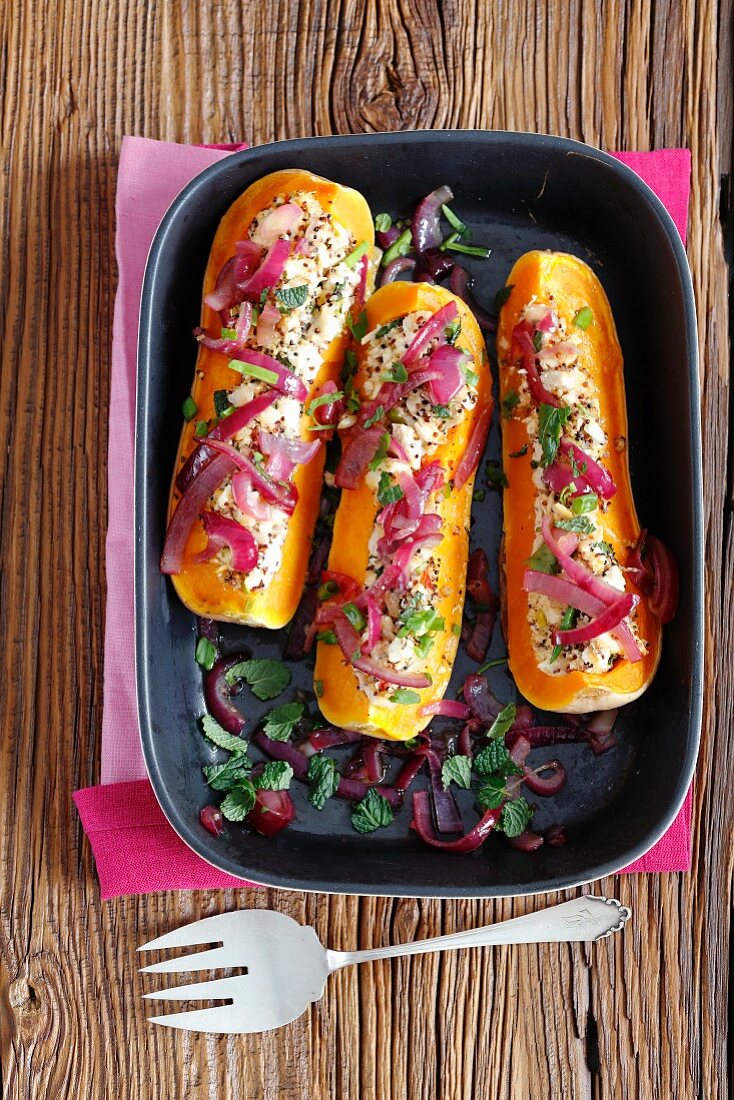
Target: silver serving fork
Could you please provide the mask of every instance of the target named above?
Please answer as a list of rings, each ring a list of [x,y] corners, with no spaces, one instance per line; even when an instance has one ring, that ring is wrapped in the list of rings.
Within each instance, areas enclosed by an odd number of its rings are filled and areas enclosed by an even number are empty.
[[[152,1000],[182,1000],[229,999],[228,1005],[150,1017],[149,1021],[176,1028],[224,1034],[257,1033],[280,1027],[298,1018],[311,1003],[321,999],[328,975],[348,965],[382,959],[459,948],[522,943],[599,941],[624,927],[632,911],[615,900],[585,894],[573,900],[497,924],[444,936],[386,947],[350,952],[325,950],[312,927],[300,925],[289,916],[274,911],[255,909],[235,911],[206,918],[164,935],[140,947],[139,951],[217,943],[219,947],[143,967],[142,973],[176,973],[209,970],[224,967],[248,967],[245,974],[164,989],[143,995]]]

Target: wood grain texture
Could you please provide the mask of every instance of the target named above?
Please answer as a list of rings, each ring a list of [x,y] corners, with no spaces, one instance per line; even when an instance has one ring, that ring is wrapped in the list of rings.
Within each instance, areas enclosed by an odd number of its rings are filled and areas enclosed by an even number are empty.
[[[305,0],[301,3],[170,0],[15,0],[0,7],[0,303],[0,555],[2,738],[0,745],[0,1079],[6,1098],[236,1098],[242,1100],[537,1098],[713,1098],[727,1096],[727,1033],[732,859],[734,670],[729,625],[734,615],[734,544],[729,440],[730,370],[724,230],[731,202],[731,7],[713,0],[498,0],[490,5],[470,0]],[[634,907],[634,928],[591,951],[568,946],[501,949],[372,965],[334,978],[323,1002],[292,1026],[269,1036],[230,1039],[171,1033],[145,1023],[134,946],[180,923],[240,905],[271,906],[313,924],[333,948],[350,948],[434,934],[525,912],[538,902],[432,902],[259,892],[159,895],[100,904],[91,857],[70,802],[70,791],[97,779],[101,717],[109,354],[115,279],[113,240],[116,162],[125,132],[180,141],[270,140],[300,135],[448,126],[546,130],[614,149],[688,145],[694,162],[689,251],[697,297],[703,390],[708,652],[703,744],[695,794],[694,872],[604,881],[599,888]]]

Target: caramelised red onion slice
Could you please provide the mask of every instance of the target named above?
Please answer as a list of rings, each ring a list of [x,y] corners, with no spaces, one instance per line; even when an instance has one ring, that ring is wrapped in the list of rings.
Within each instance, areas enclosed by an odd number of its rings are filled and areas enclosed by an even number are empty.
[[[453,200],[453,193],[448,185],[442,185],[421,200],[416,207],[412,218],[411,227],[413,246],[416,252],[420,254],[431,248],[437,248],[442,242],[442,236],[440,222],[441,206],[447,204]]]
[[[291,474],[296,465],[309,463],[315,456],[321,448],[321,441],[317,440],[309,442],[291,439],[281,435],[276,435],[260,428],[259,435],[259,446],[261,451],[268,456],[267,470],[272,478],[287,480]]]
[[[610,500],[616,492],[616,485],[608,471],[576,444],[565,438],[561,438],[559,445],[559,449],[563,454],[572,458],[581,472],[583,478],[591,488],[604,500]]]
[[[546,404],[556,407],[560,407],[560,399],[554,394],[547,390],[543,384],[536,364],[537,354],[526,322],[522,322],[513,329],[513,339],[517,344],[521,353],[522,366],[525,370],[530,393],[536,404]]]
[[[361,308],[365,305],[367,294],[367,281],[369,266],[369,256],[366,254],[361,257],[358,265],[359,279],[356,290],[355,297],[356,304]]]
[[[232,358],[242,350],[238,339],[234,340],[220,337],[213,337],[200,327],[193,328],[193,334],[198,344],[211,350],[225,355]]]
[[[378,230],[376,236],[378,244],[381,249],[386,250],[397,240],[400,235],[400,228],[396,225],[392,223],[387,230]]]
[[[408,464],[411,463],[408,454],[403,446],[395,437],[391,435],[387,453],[388,455]]]
[[[238,298],[238,292],[235,279],[235,265],[237,257],[233,256],[224,263],[217,276],[214,289],[205,296],[204,301],[212,309],[221,314],[237,302]]]
[[[455,265],[455,261],[450,254],[436,247],[428,249],[420,255],[416,264],[414,277],[416,282],[425,282],[434,283],[450,274]]]
[[[570,465],[556,461],[550,465],[544,468],[542,476],[544,482],[556,495],[560,495],[568,486],[573,485],[572,496],[591,491],[591,486],[582,473],[573,474]]]
[[[453,480],[455,489],[460,490],[476,470],[485,447],[491,421],[492,411],[491,406],[485,406],[474,423],[466,448],[456,468]]]
[[[222,454],[217,456],[200,470],[190,483],[182,495],[168,525],[160,568],[162,573],[172,575],[179,573],[182,565],[185,546],[192,528],[202,511],[208,499],[221,483],[237,467],[232,455]]]
[[[258,269],[263,258],[263,249],[255,242],[249,239],[245,239],[237,242],[235,246],[236,250],[234,269],[235,280],[237,287],[238,301],[242,300],[243,296],[242,287]]]
[[[301,221],[304,212],[298,204],[292,202],[281,205],[267,215],[252,234],[251,239],[259,245],[268,249],[279,237],[292,236]]]
[[[605,605],[602,600],[579,587],[576,583],[560,576],[527,569],[524,574],[523,581],[523,590],[529,593],[541,594],[563,605],[573,607],[585,614],[592,615],[597,615],[604,610]]]
[[[419,711],[419,716],[438,715],[449,718],[464,719],[468,718],[471,712],[469,706],[460,700],[442,699],[442,700],[426,704],[421,707]]]
[[[258,562],[258,552],[257,545],[251,532],[235,520],[210,511],[205,511],[202,516],[202,522],[208,541],[206,548],[194,556],[193,561],[197,563],[209,562],[222,548],[229,548],[231,555],[231,569],[248,574]]]
[[[231,701],[232,691],[226,679],[227,672],[244,659],[243,654],[218,659],[205,677],[204,686],[204,693],[207,710],[226,731],[234,735],[241,735],[245,728],[246,722],[244,717]]]
[[[381,637],[382,629],[381,615],[379,606],[375,598],[366,592],[365,599],[367,614],[368,644],[371,650],[376,646]]]
[[[362,735],[357,731],[343,729],[335,727],[329,727],[315,730],[308,735],[308,741],[317,752],[327,748],[333,748],[362,741]]]
[[[470,674],[465,678],[462,689],[465,700],[473,716],[485,726],[490,727],[502,709],[502,705],[494,696],[490,689],[486,677],[478,674]]]
[[[642,531],[637,544],[631,553],[628,562],[628,570],[635,585],[647,596],[650,609],[660,620],[663,625],[668,623],[675,617],[679,595],[679,574],[676,560],[669,548],[656,537],[648,535],[646,531]]]
[[[559,793],[567,783],[567,771],[561,762],[557,760],[549,760],[533,770],[525,770],[523,782],[533,794],[543,797],[551,797]]]
[[[469,271],[460,265],[455,263],[451,272],[449,283],[449,289],[469,306],[480,327],[485,331],[492,333],[497,331],[497,320],[478,304],[471,290],[472,279]]]
[[[552,636],[554,645],[563,645],[584,644],[612,630],[629,615],[639,601],[639,597],[630,593],[625,593],[613,604],[587,623],[581,626],[566,630],[554,630]]]
[[[243,345],[247,338],[252,324],[253,308],[252,303],[248,302],[242,302],[240,308],[235,327],[238,343]]]
[[[451,301],[444,306],[424,322],[417,332],[408,348],[402,357],[403,364],[407,367],[419,357],[427,345],[435,338],[443,336],[443,330],[457,317],[458,311],[455,302]]]
[[[506,838],[511,847],[526,853],[530,853],[535,851],[544,844],[544,837],[527,828],[523,832],[516,836]]]
[[[383,432],[382,427],[376,426],[369,429],[356,431],[348,441],[339,461],[335,474],[335,484],[338,488],[347,489],[353,489],[357,487],[367,471],[370,462],[377,452]]]
[[[218,439],[225,442],[235,435],[273,403],[278,396],[277,391],[269,390],[243,405],[238,407],[227,417],[222,420],[210,431],[208,435],[190,454],[176,477],[176,487],[182,494],[203,468],[211,462],[215,455],[215,451],[207,446],[206,439]]]
[[[458,833],[462,828],[462,823],[457,804],[452,791],[443,785],[442,768],[442,763],[437,752],[433,748],[428,748],[425,753],[428,762],[431,787],[431,796],[435,817],[437,832],[444,834]]]
[[[290,795],[286,790],[257,789],[255,805],[246,817],[247,823],[257,832],[266,837],[271,837],[275,835],[288,825],[295,818],[295,808]]]
[[[257,302],[265,290],[269,290],[278,282],[282,275],[290,252],[291,242],[279,237],[270,247],[258,268],[243,281],[238,284],[241,293],[244,298]]]
[[[238,470],[232,477],[232,494],[236,505],[240,511],[254,519],[266,522],[272,522],[278,517],[278,510],[266,501],[254,486],[248,471]]]
[[[421,689],[430,686],[430,677],[425,674],[401,672],[389,665],[362,654],[360,636],[341,610],[335,606],[332,621],[337,641],[348,664],[379,681],[410,689]]]
[[[276,482],[253,462],[247,455],[240,452],[228,443],[208,438],[207,445],[222,454],[230,456],[236,467],[248,473],[255,488],[269,501],[288,514],[293,514],[298,498],[297,488],[291,483]]]
[[[441,840],[436,834],[431,816],[430,795],[426,790],[413,793],[413,818],[411,825],[425,843],[442,850],[460,853],[469,853],[479,849],[498,823],[504,803],[492,810],[487,810],[478,823],[465,835],[455,840],[449,841]]]
[[[467,360],[468,356],[462,349],[452,345],[442,344],[437,347],[431,355],[429,360],[430,368],[440,370],[440,376],[428,384],[429,393],[434,404],[448,404],[451,400],[461,389],[464,384],[464,379],[461,369],[462,364]]]
[[[383,286],[398,279],[400,275],[409,273],[412,274],[416,266],[416,260],[406,256],[401,256],[391,261],[381,272],[379,278],[379,286]]]

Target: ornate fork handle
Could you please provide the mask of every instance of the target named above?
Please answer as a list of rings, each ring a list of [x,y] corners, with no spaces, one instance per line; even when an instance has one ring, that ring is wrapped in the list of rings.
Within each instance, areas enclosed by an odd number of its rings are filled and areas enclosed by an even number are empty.
[[[566,942],[585,942],[601,940],[622,929],[631,916],[631,910],[616,900],[592,895],[585,895],[571,901],[503,922],[449,935],[392,946],[352,952],[327,951],[327,960],[330,972],[352,964],[388,958],[461,948],[521,943]]]

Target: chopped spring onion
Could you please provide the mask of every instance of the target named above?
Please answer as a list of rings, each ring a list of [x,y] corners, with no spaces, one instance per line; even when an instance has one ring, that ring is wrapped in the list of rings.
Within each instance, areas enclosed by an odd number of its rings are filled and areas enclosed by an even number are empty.
[[[392,227],[392,219],[389,213],[382,212],[376,215],[374,220],[375,230],[378,232],[386,232]]]
[[[439,246],[442,251],[451,251],[487,260],[491,254],[491,249],[479,246],[472,246],[459,243],[459,233],[453,233]]]
[[[465,223],[463,223],[447,205],[442,205],[441,209],[445,218],[456,232],[461,236],[467,235],[469,232],[468,228]]]
[[[196,438],[201,438],[205,437],[208,433],[208,422],[204,420],[198,420],[196,423],[195,430],[194,434]]]
[[[345,258],[344,262],[350,269],[354,269],[362,257],[367,251],[369,246],[367,242],[363,241]]]
[[[593,310],[588,306],[586,306],[577,311],[573,319],[573,324],[583,330],[587,330],[593,320]]]
[[[225,340],[237,340],[237,334],[236,329],[223,327],[221,329],[221,338]]]
[[[571,502],[571,510],[574,515],[581,515],[595,510],[598,506],[598,498],[596,493],[587,493],[576,497]]]
[[[213,643],[206,637],[200,637],[198,640],[195,655],[196,662],[203,668],[208,671],[212,669],[217,657],[217,650]]]
[[[399,257],[405,255],[411,250],[412,244],[412,231],[408,227],[385,252],[380,263],[383,268]]]
[[[188,422],[192,420],[198,411],[198,407],[193,398],[190,396],[185,399],[182,405],[182,412],[185,420]]]
[[[233,359],[229,361],[229,366],[244,375],[253,377],[272,385],[278,382],[278,375],[273,371],[267,368],[245,362],[240,360]]]

